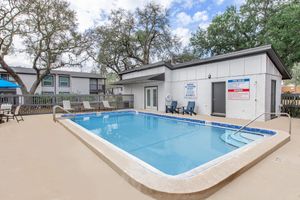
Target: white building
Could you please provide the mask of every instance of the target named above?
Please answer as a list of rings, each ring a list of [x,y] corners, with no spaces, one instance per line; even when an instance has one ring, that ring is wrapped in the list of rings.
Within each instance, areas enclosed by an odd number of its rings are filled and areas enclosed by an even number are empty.
[[[102,76],[98,74],[79,72],[64,71],[56,70],[52,70],[50,74],[43,80],[36,90],[36,94],[101,94],[105,92],[105,78],[101,77]],[[27,88],[29,90],[36,79],[36,74],[35,70],[31,68],[17,67],[11,67],[20,77],[23,81]],[[21,94],[21,90],[17,89],[9,90],[1,89],[0,94]],[[0,67],[0,78],[12,81],[14,81],[12,77],[2,69]]]
[[[174,100],[178,101],[179,106],[186,106],[188,101],[195,101],[196,105],[195,111],[199,114],[210,115],[225,116],[230,118],[251,119],[265,112],[280,112],[281,88],[281,81],[284,79],[290,79],[291,77],[271,45],[259,47],[245,50],[195,61],[172,65],[172,64],[164,62],[160,62],[121,72],[122,80],[114,84],[124,86],[124,94],[134,94],[134,107],[137,109],[148,109],[161,111],[165,111],[166,99],[167,96]],[[266,121],[271,116],[266,116]]]

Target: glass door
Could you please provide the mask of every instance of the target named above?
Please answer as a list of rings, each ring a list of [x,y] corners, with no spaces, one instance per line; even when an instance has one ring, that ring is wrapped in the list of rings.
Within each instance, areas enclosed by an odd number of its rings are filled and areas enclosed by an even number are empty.
[[[146,87],[145,90],[145,108],[151,110],[157,110],[157,97],[158,99],[157,92],[158,94],[157,90],[157,87]]]

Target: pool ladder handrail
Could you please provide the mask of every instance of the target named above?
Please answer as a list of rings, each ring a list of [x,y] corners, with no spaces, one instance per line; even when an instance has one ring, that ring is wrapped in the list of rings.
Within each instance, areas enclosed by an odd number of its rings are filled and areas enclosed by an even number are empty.
[[[56,111],[58,108],[62,110],[63,111],[64,111],[69,114],[73,114],[72,113],[62,107],[58,105],[54,105],[56,106],[53,106],[53,121],[56,122],[57,120],[56,115]]]
[[[255,118],[243,126],[235,132],[232,134],[234,135],[238,133],[248,126],[254,122],[262,116],[266,115],[266,114],[270,115],[274,115],[287,116],[289,119],[289,133],[291,136],[291,119],[292,119],[290,115],[291,114],[285,113],[280,113],[282,112],[278,113],[267,112],[263,113],[259,115]]]

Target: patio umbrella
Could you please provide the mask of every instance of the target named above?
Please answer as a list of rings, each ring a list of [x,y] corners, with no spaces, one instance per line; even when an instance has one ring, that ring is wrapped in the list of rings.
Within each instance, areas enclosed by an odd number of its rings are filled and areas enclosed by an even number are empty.
[[[19,88],[20,86],[12,82],[1,79],[0,80],[0,88],[10,89]]]

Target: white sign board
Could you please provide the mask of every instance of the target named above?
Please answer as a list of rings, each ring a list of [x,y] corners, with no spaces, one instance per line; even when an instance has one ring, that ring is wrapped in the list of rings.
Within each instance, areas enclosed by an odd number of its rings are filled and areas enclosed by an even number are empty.
[[[227,83],[228,91],[228,99],[231,100],[249,100],[250,98],[250,79],[248,78],[244,78],[246,79],[236,79],[228,80],[228,85]]]
[[[188,99],[193,99],[197,98],[197,83],[195,82],[190,82],[186,84],[185,85],[185,98]]]

